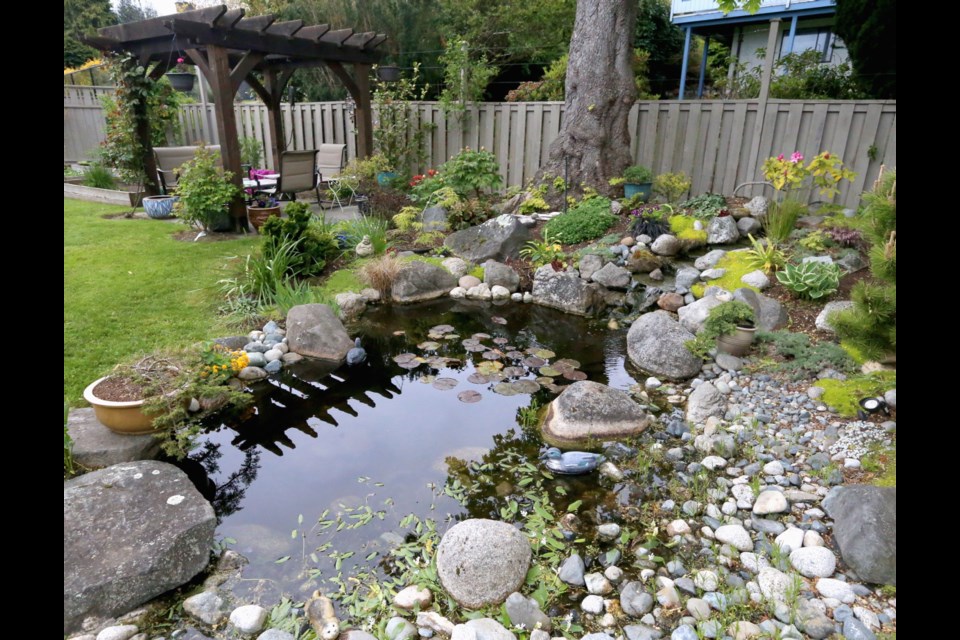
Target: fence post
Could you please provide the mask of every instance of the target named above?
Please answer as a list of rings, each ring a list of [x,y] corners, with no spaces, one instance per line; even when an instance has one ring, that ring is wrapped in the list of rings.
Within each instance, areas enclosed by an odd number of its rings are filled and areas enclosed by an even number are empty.
[[[754,124],[752,141],[746,176],[750,179],[755,179],[759,162],[760,148],[769,101],[769,93],[774,64],[776,43],[778,38],[780,22],[780,18],[772,18],[769,25],[766,55],[764,61],[756,120]]]

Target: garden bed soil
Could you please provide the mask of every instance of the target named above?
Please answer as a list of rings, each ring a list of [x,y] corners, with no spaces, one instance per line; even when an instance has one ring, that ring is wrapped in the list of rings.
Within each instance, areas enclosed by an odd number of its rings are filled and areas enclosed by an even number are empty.
[[[95,391],[96,397],[102,400],[117,402],[125,402],[142,400],[144,396],[144,390],[142,386],[135,382],[126,378],[118,376],[113,376],[108,378],[96,386]]]
[[[810,300],[800,299],[778,282],[775,276],[771,278],[771,286],[762,293],[781,302],[786,310],[789,318],[787,327],[790,331],[803,333],[811,337],[813,341],[833,340],[833,334],[816,328],[816,318],[821,313],[827,301],[850,300],[851,290],[856,283],[862,281],[872,282],[876,280],[867,268],[841,276],[839,290],[828,299],[816,300]]]

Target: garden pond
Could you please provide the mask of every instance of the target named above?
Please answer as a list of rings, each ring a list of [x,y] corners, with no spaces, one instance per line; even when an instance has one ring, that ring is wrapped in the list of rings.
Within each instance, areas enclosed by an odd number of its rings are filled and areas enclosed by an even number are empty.
[[[315,363],[300,362],[256,387],[254,406],[243,419],[208,431],[191,457],[219,516],[218,536],[251,561],[234,595],[303,598],[330,577],[375,566],[392,546],[401,543],[410,531],[400,525],[407,513],[435,520],[441,533],[461,518],[496,518],[534,477],[548,487],[557,514],[576,509],[588,527],[620,504],[636,503],[635,487],[619,485],[598,474],[542,478],[539,456],[544,446],[534,416],[571,380],[587,379],[625,390],[644,378],[627,363],[625,330],[610,330],[605,323],[526,304],[491,304],[444,300],[408,306],[370,307],[354,328],[369,356],[363,365],[335,369]]]

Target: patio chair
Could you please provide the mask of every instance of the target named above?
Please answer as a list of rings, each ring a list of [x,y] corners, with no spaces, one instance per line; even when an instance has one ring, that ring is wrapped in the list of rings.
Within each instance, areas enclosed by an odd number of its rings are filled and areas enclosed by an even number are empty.
[[[317,166],[319,174],[319,186],[326,188],[332,187],[331,181],[336,182],[336,178],[340,176],[346,164],[346,144],[337,144],[325,143],[320,145],[317,156]],[[341,209],[343,206],[335,189],[333,193],[334,200]]]
[[[179,176],[178,169],[186,162],[193,159],[198,146],[179,146],[177,147],[155,147],[154,151],[158,172],[160,186],[164,194],[169,194],[176,188]],[[219,145],[209,145],[205,148],[217,152],[217,165],[222,167],[222,162]]]
[[[296,192],[315,190],[319,203],[320,197],[318,182],[319,176],[317,165],[317,150],[304,150],[302,151],[285,151],[281,153],[278,184],[273,193],[279,197],[283,194],[289,194],[292,200],[296,200]]]

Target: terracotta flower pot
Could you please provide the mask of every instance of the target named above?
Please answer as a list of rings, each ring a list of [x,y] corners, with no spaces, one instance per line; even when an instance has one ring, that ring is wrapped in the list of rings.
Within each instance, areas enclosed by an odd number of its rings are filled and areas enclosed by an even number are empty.
[[[115,433],[126,435],[139,435],[153,433],[158,430],[153,427],[154,416],[147,416],[142,409],[144,400],[126,401],[111,401],[102,399],[96,396],[96,387],[109,378],[109,376],[96,380],[84,390],[83,397],[93,407],[98,421]]]
[[[270,207],[255,207],[247,206],[248,219],[252,227],[259,232],[260,228],[266,221],[269,217],[280,217],[282,209],[278,206]]]

